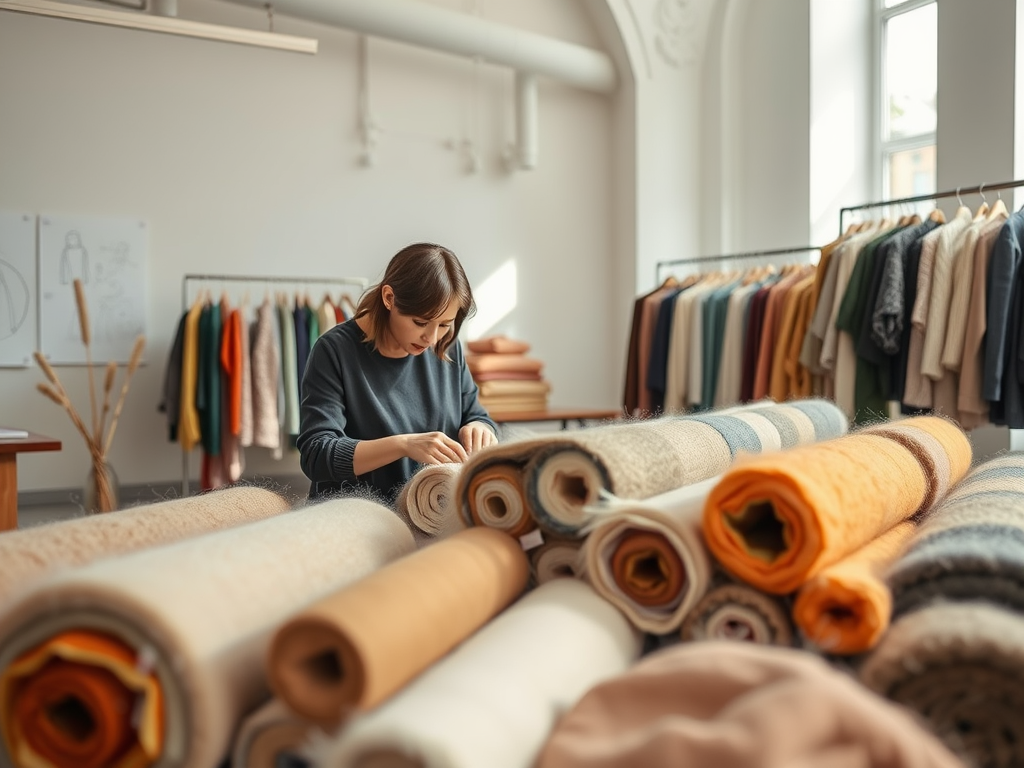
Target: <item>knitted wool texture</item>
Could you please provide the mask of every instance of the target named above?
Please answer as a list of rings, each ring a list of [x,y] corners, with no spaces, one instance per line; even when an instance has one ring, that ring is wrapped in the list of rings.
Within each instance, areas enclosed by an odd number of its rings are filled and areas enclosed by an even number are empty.
[[[866,429],[840,438],[771,455],[744,457],[723,478],[709,496],[703,518],[704,536],[714,556],[727,570],[748,583],[777,595],[794,591],[818,573],[920,511],[936,492],[917,454],[884,433]],[[904,427],[915,427],[940,440],[950,454],[963,455],[963,433],[937,417],[916,417],[903,422]]]
[[[295,610],[415,549],[411,533],[389,508],[356,498],[325,502],[249,524],[52,573],[10,603],[0,617],[0,678],[12,661],[44,639],[66,630],[81,629],[109,632],[145,655],[159,678],[165,703],[165,742],[160,764],[184,768],[214,768],[228,751],[231,738],[243,716],[270,697],[264,670],[267,646],[274,630]],[[0,747],[0,764],[12,764],[6,732]],[[0,711],[10,711],[17,701],[0,701]]]
[[[84,565],[102,557],[122,554],[277,515],[289,509],[289,503],[276,491],[256,486],[236,486],[193,496],[7,532],[0,539],[0,604],[45,574],[58,569]]]

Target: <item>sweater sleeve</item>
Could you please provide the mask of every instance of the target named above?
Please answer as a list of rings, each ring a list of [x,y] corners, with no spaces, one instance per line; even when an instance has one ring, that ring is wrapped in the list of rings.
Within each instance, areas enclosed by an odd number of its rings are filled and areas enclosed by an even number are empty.
[[[453,362],[459,366],[462,409],[461,426],[476,421],[480,421],[487,424],[496,435],[497,433],[496,425],[487,412],[479,402],[478,395],[478,387],[468,368],[461,342],[457,340],[450,348],[453,354]]]

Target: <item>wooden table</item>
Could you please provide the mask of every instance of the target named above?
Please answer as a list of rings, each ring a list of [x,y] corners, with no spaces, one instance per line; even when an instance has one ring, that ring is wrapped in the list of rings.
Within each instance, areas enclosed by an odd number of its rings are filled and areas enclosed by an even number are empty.
[[[30,432],[27,438],[0,439],[0,531],[17,529],[17,454],[24,452],[53,451],[61,450],[62,443],[58,440]]]
[[[560,421],[562,429],[567,429],[569,421],[576,421],[582,428],[587,420],[606,420],[622,418],[622,410],[606,409],[547,409],[538,411],[507,412],[495,411],[489,413],[490,417],[498,424],[509,423]]]

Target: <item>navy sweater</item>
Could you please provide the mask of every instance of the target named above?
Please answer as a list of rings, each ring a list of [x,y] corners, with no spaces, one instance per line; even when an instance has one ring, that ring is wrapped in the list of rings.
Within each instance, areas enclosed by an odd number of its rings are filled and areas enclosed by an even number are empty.
[[[309,354],[301,386],[300,431],[297,441],[303,473],[311,480],[310,498],[341,490],[367,488],[390,503],[419,466],[407,457],[356,477],[352,467],[356,442],[401,434],[441,431],[456,441],[461,426],[477,420],[496,428],[478,400],[478,389],[469,372],[458,340],[449,347],[450,362],[441,361],[431,349],[417,356],[391,358],[381,355],[372,345],[365,342],[365,335],[354,319],[335,326],[318,338]]]

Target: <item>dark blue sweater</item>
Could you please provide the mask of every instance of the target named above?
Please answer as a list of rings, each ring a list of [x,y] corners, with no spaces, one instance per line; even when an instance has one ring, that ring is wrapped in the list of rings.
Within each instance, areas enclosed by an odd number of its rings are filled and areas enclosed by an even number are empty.
[[[461,346],[456,340],[447,350],[452,362],[441,361],[432,350],[402,358],[387,358],[365,341],[365,335],[353,319],[332,328],[317,339],[310,352],[301,385],[299,449],[302,470],[311,481],[310,498],[316,498],[335,491],[360,488],[369,489],[390,503],[419,466],[406,457],[360,476],[354,475],[353,460],[356,442],[401,434],[441,431],[456,441],[461,426],[477,420],[496,427],[478,401],[478,388],[468,370]]]

